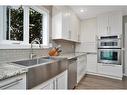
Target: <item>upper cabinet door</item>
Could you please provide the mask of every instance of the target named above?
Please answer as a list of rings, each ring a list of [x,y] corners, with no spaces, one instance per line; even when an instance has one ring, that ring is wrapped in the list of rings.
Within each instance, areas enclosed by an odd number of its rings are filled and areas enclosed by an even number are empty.
[[[109,14],[109,18],[108,19],[109,23],[109,27],[107,28],[109,28],[109,32],[107,32],[111,35],[121,35],[122,33],[122,13],[120,12],[113,12]]]
[[[121,35],[122,33],[122,13],[119,11],[114,11],[116,12],[112,12],[105,14],[101,15],[97,17],[98,29],[98,34],[99,36],[104,35]]]
[[[71,11],[71,24],[70,28],[71,34],[71,39],[75,41],[78,41],[78,33],[80,29],[79,28],[79,24],[80,22],[76,15]]]
[[[97,25],[98,29],[97,34],[99,36],[103,35],[107,35],[108,31],[108,15],[106,13],[105,15],[101,15],[97,17]]]
[[[70,41],[77,42],[78,40],[78,36],[79,28],[77,28],[80,22],[79,21],[79,20],[73,12],[69,7],[59,6],[54,6],[52,9],[52,39],[61,39]]]
[[[97,27],[96,29],[97,25],[97,21],[96,18],[92,18],[92,19],[85,20],[81,22],[81,27],[80,40],[82,42],[96,42],[96,37]]]
[[[70,22],[71,14],[70,10],[66,7],[62,7],[62,11],[61,9],[62,13],[62,23],[61,21],[62,25],[62,38],[67,39],[71,39],[70,30]]]
[[[56,7],[53,7],[52,10],[52,39],[57,39],[62,37],[62,12],[60,12],[60,9]]]

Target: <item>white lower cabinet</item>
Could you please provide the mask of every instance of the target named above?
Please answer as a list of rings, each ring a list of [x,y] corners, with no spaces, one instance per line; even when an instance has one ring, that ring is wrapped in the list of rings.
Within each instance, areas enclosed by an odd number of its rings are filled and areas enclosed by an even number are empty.
[[[55,84],[53,79],[49,80],[31,89],[37,89],[42,90],[40,89],[45,90],[53,90],[54,88],[54,84]]]
[[[87,72],[90,73],[97,73],[97,54],[92,53],[94,54],[90,53],[92,54],[87,54]]]
[[[53,90],[54,89],[53,82],[54,81],[50,81],[48,82],[41,87],[41,89],[46,90]]]
[[[86,54],[78,57],[77,58],[77,83],[79,83],[79,82],[83,77],[86,73],[86,61],[87,63],[86,58]]]
[[[102,63],[97,63],[97,54],[87,54],[87,74],[92,74],[102,76],[111,78],[118,79],[122,80],[123,74],[123,66],[121,65],[108,64],[104,63],[106,64]]]
[[[67,77],[67,69],[66,71],[62,73],[56,77],[56,89],[67,89],[68,88],[67,85],[68,84]]]
[[[17,76],[16,76],[6,79],[2,81],[0,81],[0,90],[4,89],[7,90],[25,90],[26,88],[26,74],[22,74]]]
[[[37,86],[31,89],[38,89],[42,90],[40,89],[45,90],[49,90],[60,89],[64,89],[62,90],[66,89],[65,90],[68,88],[67,85],[68,81],[67,80],[67,70],[65,70],[65,71],[53,78]]]
[[[101,63],[97,63],[97,54],[87,54],[87,72],[88,74],[92,74],[102,76],[116,79],[120,79],[121,81],[123,74],[122,65],[107,64]]]
[[[122,69],[122,65],[106,64],[100,63],[98,63],[98,73],[102,75],[112,77],[110,78],[122,79],[123,73],[122,75],[123,70]]]

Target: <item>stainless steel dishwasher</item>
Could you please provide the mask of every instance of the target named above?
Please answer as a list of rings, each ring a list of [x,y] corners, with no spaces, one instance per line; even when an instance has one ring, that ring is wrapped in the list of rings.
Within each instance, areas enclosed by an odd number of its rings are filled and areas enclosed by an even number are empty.
[[[77,58],[73,58],[69,60],[68,73],[68,89],[72,89],[76,86],[77,82],[77,61],[76,63]]]

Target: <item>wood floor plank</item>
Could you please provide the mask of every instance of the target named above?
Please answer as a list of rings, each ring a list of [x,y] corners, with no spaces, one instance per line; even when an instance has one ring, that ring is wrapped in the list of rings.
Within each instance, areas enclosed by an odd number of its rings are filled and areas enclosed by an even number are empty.
[[[127,89],[127,77],[124,77],[123,80],[120,80],[108,78],[94,75],[86,75],[79,83],[75,89]]]

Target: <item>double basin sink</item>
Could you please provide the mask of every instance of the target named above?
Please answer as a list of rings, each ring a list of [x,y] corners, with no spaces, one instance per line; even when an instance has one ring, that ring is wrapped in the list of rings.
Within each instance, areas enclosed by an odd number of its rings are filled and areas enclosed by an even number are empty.
[[[44,57],[35,59],[27,60],[19,61],[13,62],[13,63],[24,66],[28,68],[28,72],[26,74],[26,81],[27,89],[31,89],[44,82],[54,77],[67,69],[68,65],[68,60],[65,58],[48,57],[47,57]]]

